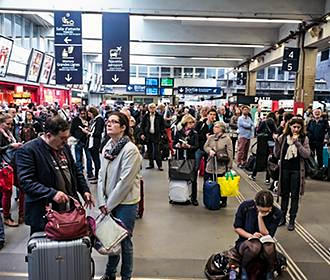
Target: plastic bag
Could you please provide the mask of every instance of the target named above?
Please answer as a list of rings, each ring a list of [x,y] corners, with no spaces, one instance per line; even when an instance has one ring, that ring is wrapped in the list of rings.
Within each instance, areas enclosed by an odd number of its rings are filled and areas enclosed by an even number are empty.
[[[234,197],[239,195],[239,190],[240,176],[235,175],[230,171],[226,173],[225,176],[217,178],[217,181],[220,186],[221,196],[224,197]]]

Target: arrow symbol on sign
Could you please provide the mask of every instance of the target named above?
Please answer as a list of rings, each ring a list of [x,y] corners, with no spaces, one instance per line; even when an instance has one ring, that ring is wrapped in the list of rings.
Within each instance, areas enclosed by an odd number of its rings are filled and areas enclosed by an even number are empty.
[[[179,91],[182,92],[185,90],[182,88],[180,88]]]
[[[133,89],[133,87],[132,86],[128,86],[128,89],[129,91]]]
[[[72,41],[72,38],[71,40],[68,36],[64,38],[64,42],[67,44]]]
[[[116,76],[118,75],[115,74],[113,78],[112,77],[113,82],[117,83],[118,82],[120,78]]]
[[[72,78],[69,73],[68,75],[67,73],[67,77],[66,75],[65,79],[68,83],[69,82],[73,79]]]

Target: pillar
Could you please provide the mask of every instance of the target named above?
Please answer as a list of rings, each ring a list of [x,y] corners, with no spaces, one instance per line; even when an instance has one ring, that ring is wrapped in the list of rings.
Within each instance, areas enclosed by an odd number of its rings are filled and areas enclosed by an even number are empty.
[[[246,96],[256,96],[256,84],[257,72],[255,71],[248,71],[247,73],[247,77],[245,93]]]
[[[303,53],[303,50],[300,55],[299,68],[296,79],[294,97],[295,102],[299,102],[304,103],[304,110],[313,103],[314,98],[315,82],[316,68],[317,52],[318,52],[316,48],[305,48]]]

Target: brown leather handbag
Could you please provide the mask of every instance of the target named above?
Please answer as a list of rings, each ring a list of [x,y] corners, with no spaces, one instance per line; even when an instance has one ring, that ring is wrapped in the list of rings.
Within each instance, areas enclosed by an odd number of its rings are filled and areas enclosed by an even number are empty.
[[[46,217],[48,221],[46,225],[45,230],[46,236],[50,239],[59,241],[62,240],[71,240],[80,238],[88,235],[88,225],[86,216],[86,212],[82,205],[78,201],[72,197],[69,198],[74,202],[74,207],[68,211],[58,212],[54,210],[48,206],[46,208]]]

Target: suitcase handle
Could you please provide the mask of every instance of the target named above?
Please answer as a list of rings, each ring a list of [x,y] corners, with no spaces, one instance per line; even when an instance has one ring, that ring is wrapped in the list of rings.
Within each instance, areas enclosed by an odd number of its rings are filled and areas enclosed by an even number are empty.
[[[91,278],[92,280],[95,276],[95,262],[93,258],[91,258]]]

